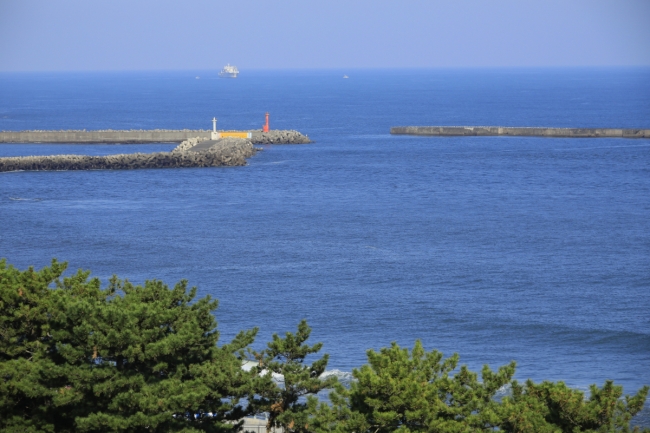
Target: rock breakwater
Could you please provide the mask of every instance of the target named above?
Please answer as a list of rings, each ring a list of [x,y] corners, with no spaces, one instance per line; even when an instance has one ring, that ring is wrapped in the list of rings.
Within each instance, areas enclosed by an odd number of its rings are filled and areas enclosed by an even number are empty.
[[[251,131],[252,135],[252,140],[254,144],[306,144],[311,143],[309,137],[295,130],[272,130],[268,132],[263,132],[260,130]]]
[[[119,170],[151,168],[207,167],[230,166],[241,166],[246,165],[246,158],[255,154],[256,150],[250,140],[242,139],[225,139],[216,141],[213,145],[200,151],[191,151],[191,149],[205,139],[197,137],[185,141],[170,152],[124,154],[101,156],[67,155],[13,157],[0,158],[0,172],[15,171],[87,170],[100,170],[104,169]]]

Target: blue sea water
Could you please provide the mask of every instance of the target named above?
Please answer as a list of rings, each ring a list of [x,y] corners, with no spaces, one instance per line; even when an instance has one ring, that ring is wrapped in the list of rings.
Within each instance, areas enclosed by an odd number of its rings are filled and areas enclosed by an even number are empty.
[[[650,128],[650,69],[522,69],[518,70],[459,70],[245,71],[235,80],[217,79],[215,71],[111,73],[0,74],[0,130],[53,129],[210,128],[213,115],[224,129],[261,128],[264,112],[270,111],[272,128],[301,130],[315,142],[300,146],[266,146],[243,167],[121,171],[0,173],[0,256],[19,267],[47,265],[54,256],[105,280],[114,273],[137,283],[154,277],[170,284],[184,278],[221,302],[216,314],[224,342],[241,329],[259,326],[259,346],[274,333],[293,330],[302,317],[313,326],[313,336],[331,356],[330,369],[346,373],[365,362],[365,350],[388,346],[392,340],[409,347],[419,338],[427,348],[459,353],[462,361],[477,371],[484,363],[496,367],[516,359],[518,379],[561,380],[580,389],[612,379],[631,394],[650,381],[650,140],[501,137],[422,137],[390,136],[391,125],[477,125]],[[100,154],[169,150],[174,144],[126,145],[0,144],[0,156],[79,153]]]

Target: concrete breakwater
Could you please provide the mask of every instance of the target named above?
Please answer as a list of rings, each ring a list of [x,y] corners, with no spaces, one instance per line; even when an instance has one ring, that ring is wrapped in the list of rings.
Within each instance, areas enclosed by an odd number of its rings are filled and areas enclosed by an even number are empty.
[[[0,172],[13,171],[35,171],[113,169],[167,168],[186,167],[241,166],[246,165],[246,159],[257,152],[250,140],[228,138],[211,142],[209,146],[202,146],[200,150],[192,150],[206,140],[199,137],[184,141],[176,148],[170,152],[123,154],[103,156],[65,155],[14,157],[0,158]]]
[[[211,137],[211,130],[168,130],[159,129],[155,130],[99,130],[91,131],[79,130],[45,131],[0,131],[0,143],[145,143],[178,142],[197,137],[207,139]],[[310,143],[309,138],[297,131],[291,130],[272,130],[265,133],[260,130],[252,130],[252,143],[257,144],[303,144]]]
[[[390,134],[401,135],[442,136],[522,136],[545,137],[564,137],[587,138],[603,137],[620,138],[650,138],[650,129],[625,129],[603,128],[559,128],[537,127],[507,127],[485,126],[404,126],[400,127],[391,127]]]

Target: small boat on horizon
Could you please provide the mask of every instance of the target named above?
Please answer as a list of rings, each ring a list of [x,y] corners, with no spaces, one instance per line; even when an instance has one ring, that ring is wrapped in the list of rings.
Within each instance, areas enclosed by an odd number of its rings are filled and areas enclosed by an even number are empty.
[[[221,78],[237,78],[239,72],[236,66],[232,66],[228,64],[220,71],[219,76]]]

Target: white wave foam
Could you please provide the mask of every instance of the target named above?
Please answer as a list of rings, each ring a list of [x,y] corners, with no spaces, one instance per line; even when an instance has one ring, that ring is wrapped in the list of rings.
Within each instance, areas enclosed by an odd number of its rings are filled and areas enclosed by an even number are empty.
[[[331,377],[336,377],[342,384],[346,385],[353,381],[354,379],[351,372],[343,371],[336,369],[332,370],[327,370],[322,374],[320,376],[321,379],[325,379]]]
[[[351,372],[344,371],[336,369],[331,370],[327,370],[319,376],[322,380],[331,377],[336,377],[341,383],[345,384],[349,384],[354,379]],[[253,367],[257,366],[257,362],[248,360],[242,363],[242,369],[246,371],[250,371]],[[272,373],[272,379],[278,383],[284,383],[284,377],[280,374]],[[267,374],[267,370],[261,370],[260,375]]]

